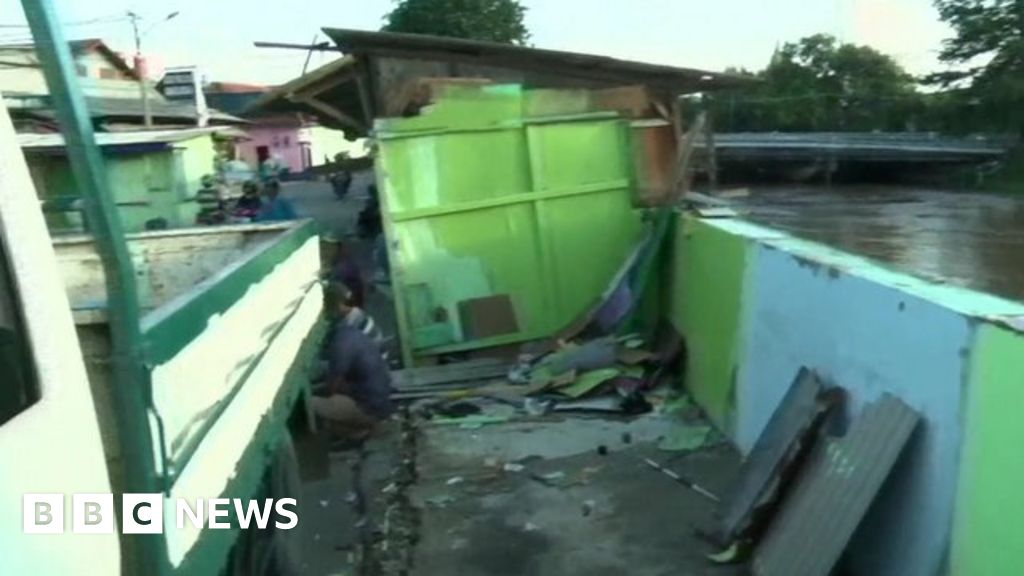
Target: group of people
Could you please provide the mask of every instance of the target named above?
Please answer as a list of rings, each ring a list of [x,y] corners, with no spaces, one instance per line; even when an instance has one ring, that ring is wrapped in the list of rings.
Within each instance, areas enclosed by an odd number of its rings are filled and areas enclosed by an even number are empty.
[[[235,222],[265,222],[297,219],[297,214],[289,201],[280,196],[280,182],[275,179],[266,180],[262,185],[254,181],[248,181],[243,184],[242,195],[233,201],[226,198],[222,187],[214,176],[209,174],[202,177],[200,190],[195,194],[199,209],[196,218],[198,225],[212,225]]]

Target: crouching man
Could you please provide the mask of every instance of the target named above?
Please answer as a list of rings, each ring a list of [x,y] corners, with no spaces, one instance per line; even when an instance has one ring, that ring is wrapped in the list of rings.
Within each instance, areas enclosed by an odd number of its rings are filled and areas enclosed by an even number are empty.
[[[383,356],[380,343],[357,323],[346,321],[353,310],[348,289],[342,283],[332,282],[325,287],[325,310],[332,317],[334,327],[326,349],[327,371],[325,384],[311,400],[312,411],[324,422],[326,429],[333,433],[341,447],[357,444],[370,435],[377,423],[388,418],[395,409],[390,397],[392,390],[389,368]]]

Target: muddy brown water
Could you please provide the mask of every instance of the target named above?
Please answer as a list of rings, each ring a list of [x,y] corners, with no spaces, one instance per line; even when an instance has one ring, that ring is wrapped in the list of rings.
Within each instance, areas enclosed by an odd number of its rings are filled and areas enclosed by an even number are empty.
[[[929,280],[943,282],[1024,302],[1024,195],[964,193],[917,188],[872,185],[831,187],[805,186],[753,187],[731,198],[746,219],[848,252],[874,259],[903,272]]]

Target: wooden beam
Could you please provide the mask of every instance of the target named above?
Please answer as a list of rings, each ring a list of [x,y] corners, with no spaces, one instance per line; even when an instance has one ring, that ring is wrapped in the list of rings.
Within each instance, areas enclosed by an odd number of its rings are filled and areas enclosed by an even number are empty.
[[[335,107],[311,96],[305,96],[291,95],[288,100],[304,104],[333,119],[340,123],[362,132],[366,131],[367,127],[363,125],[353,118]]]

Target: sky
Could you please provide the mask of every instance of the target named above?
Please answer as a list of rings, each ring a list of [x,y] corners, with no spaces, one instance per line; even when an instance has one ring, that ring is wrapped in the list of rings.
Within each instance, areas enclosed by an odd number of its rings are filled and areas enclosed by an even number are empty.
[[[928,0],[524,0],[531,43],[537,47],[601,54],[614,57],[713,70],[734,66],[755,70],[763,68],[777,45],[816,33],[830,33],[845,42],[869,45],[891,55],[911,73],[920,74],[943,69],[936,59],[941,40],[951,34]],[[130,9],[143,17],[143,51],[155,66],[198,65],[209,80],[272,84],[282,83],[301,74],[306,55],[305,51],[255,48],[254,40],[309,44],[323,26],[378,30],[393,0],[295,0],[272,3],[234,0],[53,0],[69,38],[101,37],[114,49],[130,55],[133,50],[131,25],[123,15]],[[0,0],[0,42],[30,40],[19,0]],[[310,69],[337,57],[336,53],[322,52],[312,55]],[[174,19],[162,21],[171,12],[179,13]]]

